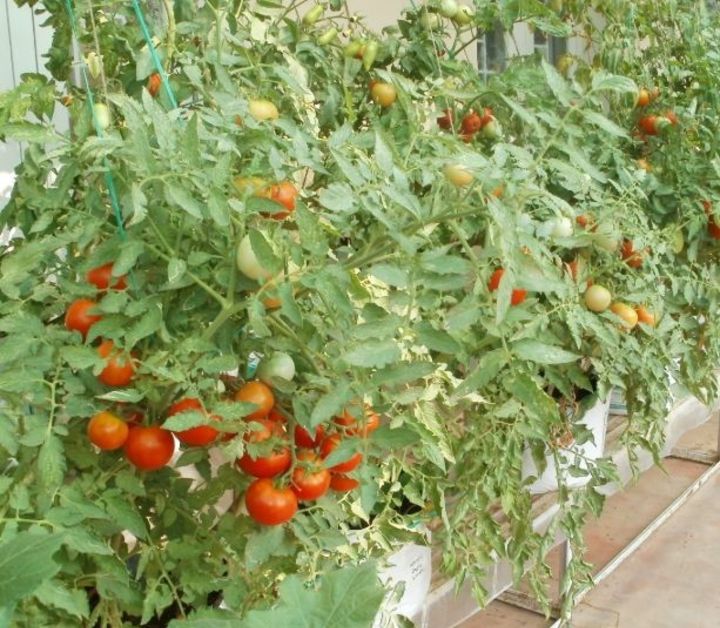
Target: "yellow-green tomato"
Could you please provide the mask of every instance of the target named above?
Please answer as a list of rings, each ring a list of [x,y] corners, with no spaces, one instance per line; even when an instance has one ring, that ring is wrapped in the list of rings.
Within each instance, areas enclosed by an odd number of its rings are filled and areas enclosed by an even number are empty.
[[[592,311],[599,313],[605,311],[610,305],[612,299],[612,295],[608,289],[601,285],[594,284],[586,290],[584,298],[586,306]]]
[[[464,26],[470,24],[474,16],[474,12],[472,8],[465,5],[458,6],[458,10],[455,14],[452,19],[456,24],[460,26]]]
[[[458,164],[449,164],[444,167],[444,175],[449,182],[458,187],[465,187],[469,185],[473,182],[474,178],[471,172],[464,167]]]
[[[238,269],[246,276],[251,279],[258,280],[262,279],[266,280],[272,277],[272,273],[262,266],[255,253],[251,244],[250,237],[246,235],[239,244],[236,255],[236,261]]]
[[[292,358],[289,354],[282,352],[275,352],[268,358],[263,358],[257,370],[257,378],[269,385],[273,385],[273,379],[282,379],[290,382],[295,376],[296,370],[294,362]]]
[[[615,302],[610,307],[611,311],[622,320],[622,326],[627,330],[634,328],[638,322],[638,315],[636,311],[628,305],[620,302]]]
[[[107,105],[103,103],[95,103],[93,110],[96,123],[101,130],[105,130],[110,126],[111,122],[111,115],[109,109]]]
[[[459,8],[457,2],[454,0],[441,0],[439,7],[439,11],[441,15],[447,18],[454,18],[458,12]]]
[[[394,86],[391,84],[383,82],[375,82],[371,88],[371,96],[373,100],[383,108],[388,108],[397,100],[397,92]]]
[[[280,116],[276,105],[269,100],[259,99],[257,100],[250,100],[248,109],[251,116],[258,121],[275,120]]]
[[[302,19],[303,24],[307,26],[311,26],[315,24],[322,16],[324,12],[324,7],[320,4],[316,5],[306,13]]]

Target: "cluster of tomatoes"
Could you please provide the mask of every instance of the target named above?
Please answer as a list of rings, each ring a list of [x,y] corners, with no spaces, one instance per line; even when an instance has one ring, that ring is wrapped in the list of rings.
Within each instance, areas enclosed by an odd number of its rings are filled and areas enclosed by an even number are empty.
[[[446,108],[441,116],[437,118],[437,124],[442,129],[455,132],[459,131],[460,137],[466,142],[470,142],[479,134],[483,137],[490,139],[497,139],[500,135],[500,129],[499,124],[491,108],[485,107],[482,114],[470,109],[462,118],[459,129],[455,129],[455,111],[451,108]]]
[[[639,138],[643,139],[647,136],[655,136],[661,134],[667,127],[678,125],[678,118],[674,111],[670,110],[660,114],[646,114],[638,119]],[[643,109],[651,104],[658,98],[660,93],[659,89],[656,87],[651,90],[645,88],[641,88],[637,95],[635,104],[637,109]]]
[[[132,357],[120,351],[115,350],[114,342],[106,339],[101,341],[97,348],[98,353],[105,361],[105,366],[98,376],[99,381],[109,387],[123,387],[128,385],[134,376],[135,368]],[[96,313],[98,305],[96,301],[90,299],[82,298],[73,301],[66,312],[65,321],[65,327],[71,331],[78,331],[85,340],[91,327],[96,323],[101,320],[102,316]],[[113,263],[109,263],[89,271],[86,276],[87,281],[102,292],[112,289],[117,290],[125,290],[127,286],[126,277],[112,278]]]
[[[354,452],[348,459],[328,467],[324,462],[346,437],[367,437],[380,425],[380,419],[376,413],[368,410],[362,419],[356,419],[348,410],[334,420],[334,430],[329,434],[319,425],[313,435],[300,425],[295,425],[293,432],[294,445],[290,442],[286,417],[276,408],[271,389],[262,382],[248,382],[235,396],[236,400],[253,402],[258,408],[246,418],[252,422],[254,429],[245,435],[244,439],[256,452],[246,452],[237,462],[238,468],[255,479],[246,491],[245,502],[249,515],[256,521],[265,525],[279,525],[291,519],[297,511],[299,503],[313,501],[325,495],[330,489],[341,492],[351,491],[359,486],[359,482],[348,475],[362,462],[361,452]]]

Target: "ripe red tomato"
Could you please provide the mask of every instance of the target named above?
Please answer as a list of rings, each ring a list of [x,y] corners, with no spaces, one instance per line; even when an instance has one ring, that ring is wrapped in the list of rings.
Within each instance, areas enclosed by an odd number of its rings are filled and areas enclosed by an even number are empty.
[[[638,125],[643,132],[647,135],[651,135],[652,136],[657,135],[667,126],[672,123],[666,116],[649,115],[639,118]]]
[[[161,78],[159,73],[152,73],[148,79],[147,87],[148,91],[153,98],[156,97],[159,92],[161,85]]]
[[[115,415],[109,412],[103,411],[93,416],[89,422],[87,428],[87,432],[89,440],[100,449],[108,451],[118,449],[123,446],[127,439],[129,431],[128,425],[121,419]]]
[[[285,207],[287,211],[281,211],[273,213],[270,217],[274,219],[279,220],[286,218],[289,214],[295,210],[296,206],[296,200],[299,193],[295,185],[288,181],[283,182],[270,187],[270,199]]]
[[[297,446],[307,448],[313,448],[318,446],[322,442],[325,432],[323,426],[318,426],[315,431],[315,437],[313,438],[307,430],[300,425],[296,425],[294,431],[294,439]]]
[[[267,417],[268,419],[284,424],[286,423],[286,417],[275,408],[272,408],[269,413]]]
[[[454,114],[452,108],[446,108],[444,111],[444,115],[437,118],[437,123],[440,128],[446,130],[452,129],[454,121]]]
[[[712,238],[720,240],[720,226],[716,222],[713,217],[710,217],[708,221],[708,232]]]
[[[250,454],[246,453],[237,461],[237,465],[246,473],[255,477],[264,478],[271,478],[286,472],[291,466],[291,456],[289,448],[283,445],[275,448],[269,455],[253,458]],[[265,418],[253,420],[263,426],[245,435],[245,441],[249,443],[259,443],[274,438],[284,440],[285,430],[282,424]]]
[[[634,250],[634,246],[632,240],[624,239],[621,248],[621,255],[623,260],[632,268],[640,268],[643,263],[643,253]]]
[[[712,215],[712,202],[706,199],[702,201],[702,205],[705,213],[708,217]]]
[[[322,461],[320,457],[308,448],[297,452],[297,459],[300,464],[295,467],[292,476],[292,489],[300,501],[309,501],[317,499],[326,493],[330,486],[331,478],[330,472],[322,465]]]
[[[107,290],[113,281],[112,272],[113,262],[94,268],[87,272],[86,279],[91,284],[95,285],[98,290]],[[119,290],[124,290],[127,288],[126,277],[122,275],[121,277],[114,279],[114,284],[112,285],[112,289]]]
[[[501,280],[505,270],[501,268],[494,271],[488,283],[488,287],[491,292],[493,292],[498,289]],[[527,291],[523,289],[513,289],[511,296],[511,305],[515,306],[521,304],[526,299]]]
[[[99,305],[95,302],[88,299],[78,299],[71,304],[66,312],[65,321],[65,326],[68,330],[80,332],[83,338],[85,338],[91,326],[95,323],[102,319],[100,315],[89,314],[89,311]]]
[[[130,462],[138,468],[145,471],[151,471],[159,469],[167,464],[172,457],[175,447],[175,442],[171,432],[156,426],[148,427],[134,427],[130,430],[124,446],[125,455]]]
[[[235,401],[254,403],[258,408],[245,417],[248,419],[258,419],[267,417],[275,402],[274,396],[271,389],[261,381],[255,380],[246,383],[236,392],[234,397]]]
[[[288,486],[277,488],[270,479],[258,479],[249,486],[245,495],[245,502],[249,515],[256,521],[265,525],[280,525],[292,519],[298,508],[298,501],[294,492]]]
[[[347,460],[330,468],[330,471],[334,473],[347,473],[355,469],[360,463],[362,459],[362,454],[357,452]],[[321,445],[321,457],[324,459],[328,457],[332,452],[338,446],[342,439],[339,434],[332,434],[324,439]]]
[[[134,365],[131,357],[114,350],[114,343],[110,340],[104,340],[98,348],[98,352],[102,358],[107,358],[105,367],[97,377],[103,384],[113,387],[123,387],[128,385],[132,380],[134,373]]]
[[[331,489],[339,492],[348,492],[355,489],[360,485],[359,481],[346,475],[333,473],[331,477],[330,486]]]
[[[217,437],[220,432],[209,425],[201,425],[174,433],[182,443],[192,446],[204,446],[213,442]],[[185,398],[171,405],[167,413],[168,417],[184,412],[192,410],[204,411],[202,405],[198,399],[192,398]]]
[[[333,419],[335,424],[344,428],[346,433],[350,435],[359,435],[366,437],[377,429],[380,425],[380,418],[371,408],[366,408],[364,412],[364,418],[359,421],[360,425],[358,427],[358,420],[352,415],[350,411],[346,409],[341,416],[337,416]]]
[[[480,131],[483,125],[481,116],[471,110],[463,118],[461,124],[461,130],[464,135],[472,135]]]

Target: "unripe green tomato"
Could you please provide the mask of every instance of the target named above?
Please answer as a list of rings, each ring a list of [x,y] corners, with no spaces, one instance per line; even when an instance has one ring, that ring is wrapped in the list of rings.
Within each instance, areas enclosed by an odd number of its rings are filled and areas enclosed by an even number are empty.
[[[325,45],[329,44],[337,38],[338,34],[337,29],[333,27],[324,32],[323,34],[318,37],[318,44]]]
[[[363,53],[362,60],[364,69],[368,71],[372,68],[377,56],[379,46],[377,41],[372,40],[366,44]]]
[[[305,14],[302,19],[303,24],[307,26],[311,26],[315,24],[322,16],[324,12],[324,7],[321,5],[316,5]]]
[[[682,230],[678,229],[673,234],[672,238],[671,247],[674,253],[677,254],[681,253],[683,251],[685,242]]]
[[[443,16],[450,19],[454,18],[458,12],[459,8],[457,2],[454,0],[441,0],[439,8],[439,13]]]
[[[350,58],[355,57],[360,51],[364,44],[359,40],[353,40],[344,47],[343,52],[344,56]]]
[[[426,11],[423,11],[420,18],[420,22],[423,27],[428,30],[432,30],[437,29],[440,25],[440,20],[437,14]]]
[[[276,120],[279,116],[279,112],[275,104],[268,100],[262,99],[250,100],[248,106],[249,113],[256,121]]]
[[[612,296],[608,289],[598,284],[594,284],[587,289],[584,296],[586,306],[593,312],[600,313],[606,310],[610,305],[612,300]]]
[[[494,117],[483,126],[481,132],[484,137],[492,140],[496,140],[500,138],[502,134],[502,131],[500,125]]]
[[[272,273],[262,266],[260,262],[257,258],[251,244],[250,238],[247,234],[242,240],[238,246],[236,257],[237,266],[241,273],[251,279],[258,280],[263,279],[268,280],[273,276]]]
[[[465,5],[458,6],[458,10],[452,19],[454,23],[460,26],[464,26],[470,24],[472,21],[474,16],[474,12],[472,8]]]
[[[555,238],[570,238],[573,234],[573,223],[568,217],[558,217],[553,220],[551,227],[551,235]]]
[[[257,371],[257,378],[271,386],[273,378],[282,379],[288,381],[292,381],[296,372],[296,368],[293,359],[289,354],[282,352],[276,352],[271,357],[262,359]]]
[[[95,103],[93,108],[95,121],[100,129],[103,130],[107,129],[111,123],[111,115],[109,109],[107,105],[103,103]]]

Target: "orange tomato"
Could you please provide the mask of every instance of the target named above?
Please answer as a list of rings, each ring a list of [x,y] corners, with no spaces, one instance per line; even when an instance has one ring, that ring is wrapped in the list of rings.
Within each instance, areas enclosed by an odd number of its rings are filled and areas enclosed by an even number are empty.
[[[647,106],[651,101],[651,96],[649,91],[645,88],[641,88],[638,92],[635,105],[638,108]]]
[[[635,308],[637,316],[639,322],[650,326],[654,327],[656,323],[655,315],[643,306],[639,306]]]
[[[162,82],[161,77],[159,73],[152,73],[148,79],[147,86],[148,91],[153,98],[156,97],[159,92]]]
[[[109,451],[119,449],[124,445],[128,437],[129,429],[128,424],[115,415],[107,411],[103,411],[93,416],[88,424],[87,430],[88,436],[91,442],[102,450]]]
[[[123,387],[129,385],[133,377],[135,369],[132,358],[126,354],[122,354],[115,350],[114,343],[110,340],[104,340],[98,348],[98,352],[102,358],[106,358],[106,367],[99,373],[98,378],[103,384],[113,387]]]
[[[259,419],[267,417],[275,403],[273,392],[267,385],[260,381],[256,380],[245,383],[236,393],[234,397],[235,401],[254,403],[258,408],[246,416],[247,419]]]

